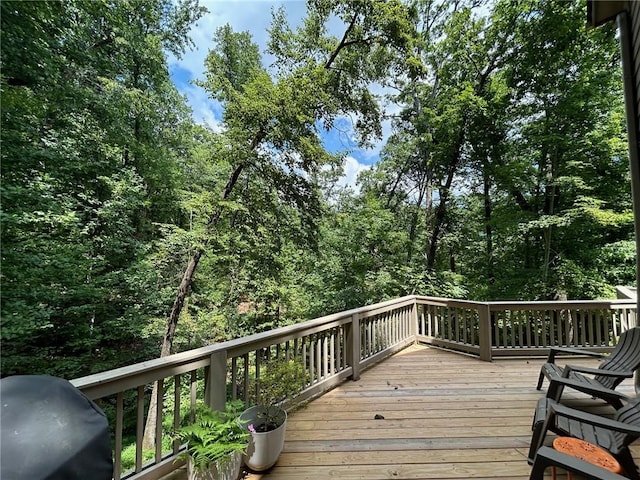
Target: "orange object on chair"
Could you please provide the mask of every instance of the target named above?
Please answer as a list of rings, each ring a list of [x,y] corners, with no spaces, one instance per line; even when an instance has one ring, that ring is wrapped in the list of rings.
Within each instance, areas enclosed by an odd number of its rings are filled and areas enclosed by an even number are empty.
[[[622,474],[623,470],[618,461],[607,451],[600,447],[580,439],[569,437],[556,437],[553,442],[553,447],[558,451],[598,466],[612,472]],[[552,472],[552,478],[555,480],[556,477],[555,466]],[[572,478],[570,473],[568,473],[568,479]]]

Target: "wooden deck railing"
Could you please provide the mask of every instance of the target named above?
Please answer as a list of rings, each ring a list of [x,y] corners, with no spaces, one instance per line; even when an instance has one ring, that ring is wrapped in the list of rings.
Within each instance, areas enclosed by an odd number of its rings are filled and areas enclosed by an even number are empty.
[[[602,351],[610,350],[615,344],[620,333],[636,323],[636,300],[578,301],[550,302],[476,302],[426,297],[416,297],[419,312],[418,341],[479,355],[485,361],[497,356],[528,355],[545,355],[549,346],[570,346]]]
[[[320,395],[348,378],[358,380],[361,370],[417,341],[478,355],[483,361],[502,355],[541,355],[549,345],[568,345],[605,350],[615,344],[618,335],[635,322],[635,304],[628,300],[585,302],[476,302],[428,297],[409,296],[331,315],[302,323],[73,380],[72,383],[92,399],[98,401],[109,416],[113,432],[114,458],[114,479],[156,479],[179,467],[182,462],[175,460],[182,447],[170,439],[170,433],[186,415],[192,415],[199,400],[215,408],[223,408],[226,400],[239,399],[251,404],[254,389],[265,361],[295,359],[303,365],[307,374],[307,384],[290,402],[295,403]],[[155,434],[155,450],[143,453],[142,440],[150,389],[155,383],[158,404]]]

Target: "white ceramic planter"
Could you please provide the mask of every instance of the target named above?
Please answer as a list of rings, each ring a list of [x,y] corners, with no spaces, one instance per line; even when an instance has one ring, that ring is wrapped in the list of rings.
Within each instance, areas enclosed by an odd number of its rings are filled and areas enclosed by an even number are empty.
[[[191,456],[187,458],[187,468],[188,480],[236,480],[238,479],[243,462],[243,456],[241,452],[235,452],[230,455],[226,461],[222,462],[217,462],[211,463],[207,469],[203,471],[194,469]]]
[[[245,464],[252,470],[257,472],[264,471],[272,467],[277,461],[280,454],[283,450],[286,430],[286,412],[282,410],[284,421],[278,428],[267,432],[252,432],[244,460]],[[261,423],[261,418],[258,414],[260,410],[259,407],[251,407],[242,414],[240,418],[244,422],[255,425]]]

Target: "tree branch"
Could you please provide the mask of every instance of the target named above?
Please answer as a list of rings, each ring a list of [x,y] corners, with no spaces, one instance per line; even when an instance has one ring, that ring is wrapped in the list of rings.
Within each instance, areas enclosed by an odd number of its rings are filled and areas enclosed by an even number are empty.
[[[359,11],[356,11],[353,16],[353,17],[340,42],[323,67],[326,69],[330,68],[332,64],[335,60],[342,49],[346,46],[355,43],[352,41],[347,42],[347,38],[355,26],[357,19],[359,15]]]

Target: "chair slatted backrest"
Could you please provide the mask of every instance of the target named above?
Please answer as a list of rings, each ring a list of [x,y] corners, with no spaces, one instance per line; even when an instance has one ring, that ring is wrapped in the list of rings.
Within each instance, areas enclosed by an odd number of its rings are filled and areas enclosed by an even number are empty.
[[[611,371],[636,371],[640,366],[640,327],[634,327],[622,333],[618,343],[610,355],[603,361],[598,368]],[[619,378],[604,376],[596,376],[595,379],[605,387],[613,389],[624,380]]]
[[[640,427],[640,398],[637,398],[621,408],[615,414],[614,419],[620,422],[628,425],[632,425]],[[614,444],[617,449],[627,446],[640,436],[617,432],[613,432]]]

